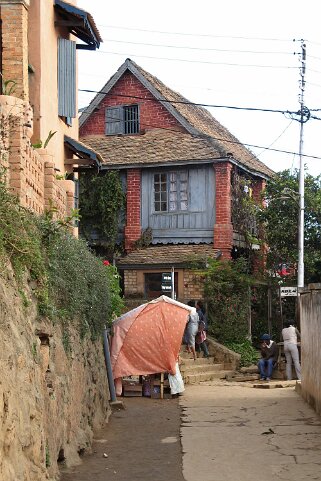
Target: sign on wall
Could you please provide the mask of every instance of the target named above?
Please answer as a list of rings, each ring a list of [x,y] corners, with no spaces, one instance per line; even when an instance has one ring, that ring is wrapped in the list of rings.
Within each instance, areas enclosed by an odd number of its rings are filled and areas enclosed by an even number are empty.
[[[281,297],[297,296],[297,287],[288,287],[282,286],[284,287],[280,287],[280,291]]]
[[[162,273],[162,280],[161,287],[163,292],[171,293],[172,289],[172,276],[171,272],[167,273]]]

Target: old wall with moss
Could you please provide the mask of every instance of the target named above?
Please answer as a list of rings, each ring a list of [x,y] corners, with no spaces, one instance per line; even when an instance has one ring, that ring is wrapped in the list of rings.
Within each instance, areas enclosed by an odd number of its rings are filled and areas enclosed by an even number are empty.
[[[59,464],[63,462],[69,465],[78,464],[82,454],[90,449],[93,436],[93,431],[105,424],[110,413],[108,389],[101,339],[93,343],[88,336],[81,340],[79,332],[70,326],[68,340],[71,348],[66,355],[64,334],[60,323],[54,324],[45,319],[39,320],[36,302],[33,292],[33,281],[25,278],[23,288],[17,286],[13,271],[8,267],[6,273],[0,276],[0,479],[8,481],[39,481],[56,479],[59,472]]]

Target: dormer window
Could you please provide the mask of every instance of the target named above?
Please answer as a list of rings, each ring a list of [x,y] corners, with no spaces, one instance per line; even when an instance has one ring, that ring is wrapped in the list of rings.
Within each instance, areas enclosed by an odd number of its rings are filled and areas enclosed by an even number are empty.
[[[105,124],[106,126],[105,131],[106,135],[111,135],[122,134],[126,135],[137,134],[139,133],[139,109],[138,105],[129,105],[125,106],[120,106],[110,107],[106,108],[106,119]]]

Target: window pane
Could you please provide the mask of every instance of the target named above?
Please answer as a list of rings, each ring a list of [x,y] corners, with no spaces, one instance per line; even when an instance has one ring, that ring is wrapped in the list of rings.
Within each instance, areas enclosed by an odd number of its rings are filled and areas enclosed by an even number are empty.
[[[187,210],[187,201],[181,201],[180,204],[180,210],[185,211]]]
[[[169,197],[170,201],[176,201],[177,199],[177,192],[170,192],[170,193]]]
[[[159,202],[160,200],[160,193],[155,192],[155,202]]]
[[[162,192],[161,195],[161,200],[163,201],[167,201],[167,193],[166,192]]]
[[[167,211],[167,202],[162,202],[161,205],[161,211]]]
[[[160,176],[161,182],[165,182],[166,184],[167,180],[167,174],[160,174]]]
[[[160,180],[160,174],[154,174],[154,183],[158,182],[159,184]]]
[[[170,209],[168,210],[172,211],[176,211],[177,209],[177,202],[173,202],[175,201],[171,202],[170,203]]]

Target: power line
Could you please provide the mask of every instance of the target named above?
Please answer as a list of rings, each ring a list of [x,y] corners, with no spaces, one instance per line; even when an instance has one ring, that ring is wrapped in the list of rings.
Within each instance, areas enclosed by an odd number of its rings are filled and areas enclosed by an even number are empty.
[[[124,44],[137,45],[149,46],[167,48],[184,49],[188,50],[207,51],[211,51],[229,53],[250,53],[257,54],[290,55],[294,54],[289,52],[271,51],[261,51],[247,50],[231,49],[209,48],[182,46],[175,45],[159,44],[140,42],[127,41],[123,40],[109,39],[104,39],[104,41],[109,42],[120,43]],[[317,58],[319,57],[314,57]]]
[[[264,151],[268,150],[277,142],[290,126],[293,122],[293,119],[291,119],[291,120],[287,126],[285,128],[279,135],[269,146],[265,148],[260,152],[257,155],[256,153],[256,157],[259,157]]]
[[[200,135],[200,137],[212,140],[222,141],[223,142],[233,144],[254,148],[281,153],[289,154],[290,155],[297,156],[300,154],[297,152],[289,151],[285,150],[272,148],[259,145],[246,143],[236,140],[234,141],[214,136]],[[175,129],[172,127],[170,128],[162,127],[144,122],[140,125],[143,127],[148,127],[168,131],[176,133],[182,133],[181,129]],[[309,158],[317,160],[321,160],[321,157],[307,154],[302,154],[303,157]],[[198,160],[196,159],[185,159],[188,160]],[[85,108],[82,112],[86,112]],[[112,120],[118,120],[117,118]],[[288,125],[287,129],[290,126]]]
[[[137,54],[131,53],[118,52],[110,51],[98,50],[97,53],[112,55],[128,56],[132,57],[147,58],[157,60],[162,60],[182,62],[190,63],[215,65],[236,66],[240,67],[261,68],[286,69],[298,69],[294,66],[286,66],[282,65],[278,66],[274,65],[250,64],[243,64],[227,62],[213,62],[209,61],[193,60],[176,58],[160,57],[144,55]]]
[[[113,95],[109,93],[108,94],[111,97],[122,97],[148,101],[157,102],[159,101],[171,104],[181,104],[195,106],[215,108],[222,108],[238,110],[254,111],[269,112],[271,113],[294,114],[298,112],[293,112],[286,110],[266,109],[262,108],[248,107],[244,107],[221,105],[200,103],[196,103],[188,101],[179,101],[164,99],[149,98],[147,97],[121,94]],[[107,93],[102,90],[98,91],[89,89],[77,89],[81,92],[101,94],[107,94]]]
[[[103,25],[99,24],[98,27],[117,29],[124,30],[137,31],[141,32],[156,33],[171,35],[179,35],[183,36],[202,37],[219,38],[228,39],[240,39],[249,40],[270,41],[289,42],[293,40],[285,39],[272,38],[256,37],[234,36],[219,35],[205,34],[197,34],[182,32],[173,32],[156,30],[142,29],[131,27],[116,26],[108,25]]]

